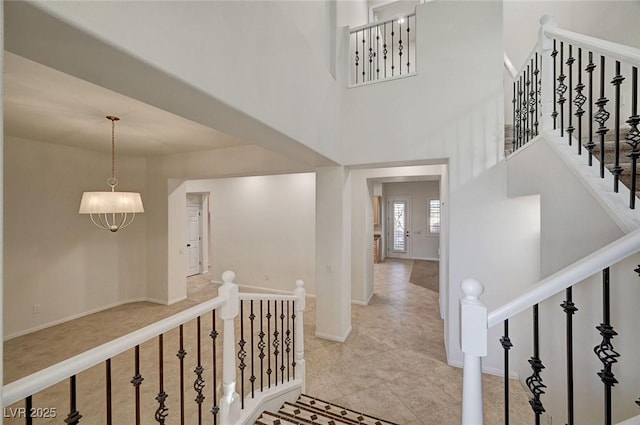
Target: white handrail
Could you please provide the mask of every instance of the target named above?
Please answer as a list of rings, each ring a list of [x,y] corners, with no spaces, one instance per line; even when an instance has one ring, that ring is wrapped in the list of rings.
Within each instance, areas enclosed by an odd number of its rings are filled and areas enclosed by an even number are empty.
[[[282,295],[275,294],[253,293],[239,293],[239,300],[266,300],[289,301],[297,301],[298,297],[294,295],[288,295],[280,294]]]
[[[508,71],[512,79],[515,79],[518,75],[517,71],[515,67],[508,56],[506,52],[503,52],[503,57],[505,69]]]
[[[550,276],[542,280],[524,294],[490,312],[488,316],[488,328],[495,326],[542,301],[624,259],[640,251],[640,228],[624,236]]]
[[[217,297],[164,319],[99,346],[8,384],[3,386],[2,397],[3,407],[6,407],[29,396],[45,389],[109,359],[193,319],[206,313],[225,305],[226,299],[221,297]]]
[[[581,47],[590,51],[613,58],[640,68],[640,49],[612,42],[557,28],[552,26],[544,28],[544,34],[548,37],[567,42],[577,47]]]
[[[396,15],[395,16],[384,21],[377,21],[349,29],[350,34],[360,31],[364,29],[372,28],[387,23],[395,21],[401,18],[406,18],[415,17],[416,13],[412,12],[413,13],[405,14],[401,13]]]

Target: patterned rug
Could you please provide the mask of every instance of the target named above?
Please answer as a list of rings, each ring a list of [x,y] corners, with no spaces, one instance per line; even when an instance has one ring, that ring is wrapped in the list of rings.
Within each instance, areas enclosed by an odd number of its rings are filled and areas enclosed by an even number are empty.
[[[410,277],[409,282],[436,292],[439,292],[439,261],[419,260],[413,260],[413,264]]]

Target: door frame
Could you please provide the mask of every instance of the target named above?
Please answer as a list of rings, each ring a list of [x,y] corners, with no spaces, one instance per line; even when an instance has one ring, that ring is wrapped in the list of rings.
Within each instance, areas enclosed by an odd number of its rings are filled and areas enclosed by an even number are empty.
[[[412,258],[411,249],[412,244],[411,243],[410,233],[411,225],[411,196],[387,196],[386,221],[386,234],[387,238],[386,251],[386,257],[399,258],[410,259]],[[396,201],[404,202],[406,206],[405,215],[405,236],[406,248],[405,252],[393,251],[393,222],[394,221],[392,204]]]
[[[186,219],[187,233],[187,237],[185,241],[185,245],[189,244],[189,235],[188,231],[189,221],[189,210],[193,209],[198,212],[198,236],[199,240],[198,251],[198,271],[194,274],[189,268],[189,250],[187,246],[185,248],[187,253],[186,262],[186,268],[185,272],[187,277],[203,273],[203,243],[205,242],[203,239],[203,212],[202,203],[187,201],[186,210],[187,210]]]

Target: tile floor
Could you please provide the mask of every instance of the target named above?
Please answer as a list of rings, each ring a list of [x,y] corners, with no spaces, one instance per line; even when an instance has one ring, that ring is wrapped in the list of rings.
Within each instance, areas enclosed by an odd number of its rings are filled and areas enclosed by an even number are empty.
[[[375,293],[368,306],[352,305],[352,333],[344,344],[315,338],[315,300],[309,297],[305,314],[305,353],[307,372],[307,394],[402,424],[448,425],[461,423],[462,370],[446,365],[443,338],[443,323],[438,316],[438,293],[407,282],[411,271],[411,260],[389,260],[375,265]],[[134,303],[118,307],[4,342],[4,371],[5,383],[9,382],[163,318],[217,295],[217,285],[210,284],[207,274],[189,278],[188,300],[168,307],[147,303]],[[486,425],[503,424],[502,377],[484,376]],[[512,389],[511,424],[532,423],[532,415],[524,392],[518,382],[513,382]],[[123,371],[123,393],[130,394],[130,357]],[[98,392],[96,385],[85,385],[84,393]],[[158,352],[150,349],[142,354],[152,359]],[[68,389],[63,385],[57,390],[66,396]],[[79,379],[79,383],[92,382],[95,378]],[[146,376],[151,388],[154,377]],[[123,412],[122,417],[130,418],[131,412]],[[114,361],[114,374],[120,373]]]

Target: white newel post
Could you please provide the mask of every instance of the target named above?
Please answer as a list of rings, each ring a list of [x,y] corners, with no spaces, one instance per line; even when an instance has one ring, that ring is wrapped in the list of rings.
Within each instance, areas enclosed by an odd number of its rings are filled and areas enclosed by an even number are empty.
[[[220,401],[220,417],[221,425],[229,425],[234,424],[239,420],[240,414],[240,402],[239,395],[236,391],[235,333],[234,320],[238,315],[239,309],[238,286],[234,283],[235,275],[232,271],[225,271],[222,275],[223,285],[219,288],[218,293],[220,297],[224,297],[227,301],[219,310],[219,317],[224,321],[223,332],[223,395]]]
[[[306,306],[306,302],[304,284],[303,280],[296,280],[296,288],[293,295],[297,297],[295,310],[296,320],[294,332],[295,338],[295,373],[296,379],[302,379],[302,393],[305,393],[306,389],[306,378],[304,352],[304,311]]]
[[[554,86],[553,64],[554,58],[552,57],[553,47],[553,40],[545,35],[545,30],[549,29],[556,28],[557,24],[553,17],[549,15],[543,15],[540,20],[539,41],[542,62],[541,67],[541,78],[542,84],[541,91],[542,101],[541,103],[542,113],[540,125],[542,130],[546,131],[553,130],[553,124],[554,120],[552,116],[554,105]]]
[[[466,279],[461,284],[461,288],[464,295],[460,303],[460,337],[461,349],[464,355],[462,425],[483,425],[482,364],[482,357],[487,356],[487,309],[478,298],[484,291],[483,284],[473,279]]]

